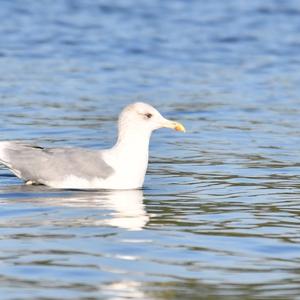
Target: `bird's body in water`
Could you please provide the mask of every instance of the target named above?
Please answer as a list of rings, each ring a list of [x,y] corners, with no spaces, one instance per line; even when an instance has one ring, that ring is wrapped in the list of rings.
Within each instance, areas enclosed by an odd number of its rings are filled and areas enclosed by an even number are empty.
[[[185,131],[184,127],[179,123],[165,119],[157,110],[148,104],[139,102],[129,105],[123,109],[119,117],[118,124],[118,138],[116,143],[111,149],[94,150],[79,148],[45,148],[30,144],[14,141],[4,141],[0,142],[0,162],[6,166],[18,177],[22,179],[28,184],[41,184],[56,188],[87,189],[134,189],[142,187],[148,164],[148,151],[150,138],[152,131],[164,127],[172,128],[179,131]]]

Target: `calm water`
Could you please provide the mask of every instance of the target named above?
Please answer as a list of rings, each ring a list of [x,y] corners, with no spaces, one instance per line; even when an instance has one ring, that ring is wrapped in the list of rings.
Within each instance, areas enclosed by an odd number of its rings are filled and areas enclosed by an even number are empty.
[[[45,146],[109,147],[113,144],[116,131],[115,124],[118,113],[123,106],[134,101],[146,101],[154,105],[167,117],[182,121],[189,131],[185,134],[164,130],[155,133],[152,139],[150,164],[144,191],[101,191],[95,192],[52,190],[45,187],[25,186],[4,168],[0,168],[0,299],[300,299],[300,55],[300,1],[161,1],[157,0],[81,1],[44,0],[40,1],[4,1],[0,3],[0,98],[0,138],[35,141]]]

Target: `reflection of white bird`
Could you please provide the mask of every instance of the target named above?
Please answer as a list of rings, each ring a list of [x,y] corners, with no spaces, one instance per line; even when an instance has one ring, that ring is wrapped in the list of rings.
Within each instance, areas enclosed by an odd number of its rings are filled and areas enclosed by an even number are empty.
[[[101,295],[106,295],[106,290],[108,294],[108,299],[146,299],[150,297],[144,292],[142,283],[138,281],[129,280],[129,279],[125,277],[123,281],[118,281],[108,282],[105,286],[101,287]],[[137,259],[134,257],[132,258],[128,258],[134,260]],[[112,293],[114,296],[111,297]]]
[[[164,127],[172,128],[179,131],[185,131],[184,127],[179,123],[165,119],[156,109],[149,105],[144,103],[135,103],[126,107],[120,114],[118,124],[118,138],[116,144],[111,149],[99,150],[91,150],[80,148],[50,148],[48,149],[33,145],[17,142],[0,142],[0,163],[5,165],[17,176],[22,179],[28,184],[42,184],[56,188],[75,188],[86,189],[93,188],[116,189],[133,189],[142,187],[148,163],[148,154],[149,142],[152,131],[159,128]]]
[[[97,226],[108,225],[131,230],[141,230],[146,224],[150,218],[145,209],[143,202],[143,191],[139,189],[134,189],[130,190],[109,190],[89,192],[78,192],[62,197],[46,197],[38,201],[39,205],[42,203],[48,206],[60,206],[80,208],[85,208],[99,210],[99,214],[100,218],[88,218],[80,219],[80,224],[88,226]],[[105,210],[105,216],[101,215],[101,210]]]
[[[105,207],[113,211],[109,219],[104,220],[104,223],[110,225],[131,230],[141,230],[144,226],[149,220],[149,217],[146,212],[144,207],[143,200],[143,194],[142,190],[115,190],[107,193],[103,200]]]

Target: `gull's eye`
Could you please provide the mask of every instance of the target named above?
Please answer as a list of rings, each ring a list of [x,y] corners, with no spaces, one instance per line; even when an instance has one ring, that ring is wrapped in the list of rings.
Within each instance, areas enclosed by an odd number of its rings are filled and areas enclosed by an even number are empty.
[[[146,113],[145,115],[149,120],[153,115],[151,113]]]

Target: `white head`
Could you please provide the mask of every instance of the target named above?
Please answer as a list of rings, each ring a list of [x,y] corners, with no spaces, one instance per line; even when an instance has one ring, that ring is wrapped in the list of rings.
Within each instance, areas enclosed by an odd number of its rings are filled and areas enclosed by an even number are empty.
[[[163,117],[155,108],[148,104],[142,102],[138,102],[129,105],[123,109],[119,117],[119,134],[125,131],[136,132],[136,133],[141,132],[146,135],[146,133],[150,135],[152,131],[160,128],[165,127],[174,129],[178,131],[186,131],[183,125],[177,122],[169,120]]]
[[[118,139],[112,151],[115,155],[110,156],[110,163],[114,168],[116,170],[118,186],[120,186],[120,183],[127,188],[135,188],[142,187],[148,163],[148,154],[150,138],[152,131],[164,127],[171,128],[180,131],[185,131],[184,127],[179,123],[165,119],[155,108],[148,104],[139,102],[131,104],[124,108],[119,117],[118,127],[119,131],[118,135]]]

